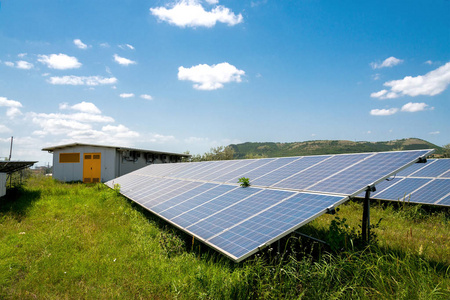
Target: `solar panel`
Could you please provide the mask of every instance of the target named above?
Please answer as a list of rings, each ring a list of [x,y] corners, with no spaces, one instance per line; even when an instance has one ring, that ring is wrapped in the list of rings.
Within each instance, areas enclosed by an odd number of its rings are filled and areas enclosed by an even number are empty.
[[[412,174],[411,175],[411,176],[418,177],[438,177],[444,173],[450,170],[450,159],[438,159],[440,160],[435,160],[434,163],[428,164],[423,168]]]
[[[404,161],[413,161],[417,154],[414,152],[385,152],[381,153],[376,153],[358,162],[330,177],[319,182],[305,189],[309,191],[337,193],[351,195],[352,194],[357,193],[361,186],[363,187],[369,183],[376,183],[381,178],[385,178],[405,165]],[[423,154],[427,151],[417,151]]]
[[[380,182],[376,187],[377,191],[371,195],[373,199],[397,201],[406,201],[412,203],[445,206],[450,206],[450,204],[447,199],[447,195],[450,191],[450,159],[431,159],[424,163],[417,163],[399,172],[392,178],[387,181]],[[363,192],[357,196],[363,198],[364,196]]]
[[[119,183],[121,193],[145,208],[237,262],[242,260],[345,201],[366,188],[414,163],[421,157],[429,155],[433,150],[418,150],[412,151],[297,157],[189,163],[180,163],[176,166],[166,165],[150,165],[139,170],[117,178],[106,183],[110,188]],[[236,180],[241,177],[250,177],[251,187],[241,188]]]
[[[441,199],[438,204],[441,205],[446,206],[450,206],[450,194],[446,196]]]
[[[429,183],[432,179],[418,178],[404,178],[402,179],[397,179],[400,181],[398,183],[394,184],[389,188],[384,189],[384,190],[373,195],[372,198],[381,199],[396,199],[408,201],[411,199],[411,193],[415,195],[414,191],[425,184]]]

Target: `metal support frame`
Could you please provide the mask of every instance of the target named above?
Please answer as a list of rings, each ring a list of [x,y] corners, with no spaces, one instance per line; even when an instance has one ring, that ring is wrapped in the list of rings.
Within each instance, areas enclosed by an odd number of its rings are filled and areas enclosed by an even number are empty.
[[[302,233],[298,231],[294,231],[294,233],[312,240],[323,244],[329,246],[329,244],[325,241],[318,239]]]
[[[370,193],[375,191],[376,190],[374,186],[368,186],[365,192],[365,196],[363,206],[362,228],[362,238],[368,245],[370,242]]]

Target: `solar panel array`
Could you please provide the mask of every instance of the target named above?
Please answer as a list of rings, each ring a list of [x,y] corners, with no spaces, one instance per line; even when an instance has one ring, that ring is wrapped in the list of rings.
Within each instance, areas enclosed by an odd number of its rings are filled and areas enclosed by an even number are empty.
[[[444,206],[450,206],[450,159],[431,159],[426,163],[417,163],[399,172],[393,177],[377,185],[377,191],[372,194],[372,198],[381,200],[404,201],[413,203]],[[364,194],[359,194],[358,197],[364,197]]]
[[[112,188],[118,183],[122,194],[167,221],[236,261],[240,261],[295,230],[362,191],[369,185],[377,183],[413,163],[420,157],[429,155],[433,150],[331,155],[220,161],[150,165],[105,183]],[[237,182],[242,176],[250,179],[251,187],[241,188]]]

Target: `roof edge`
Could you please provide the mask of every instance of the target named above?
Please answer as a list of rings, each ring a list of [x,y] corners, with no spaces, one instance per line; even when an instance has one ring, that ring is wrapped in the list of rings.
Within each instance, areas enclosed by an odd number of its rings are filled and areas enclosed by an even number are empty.
[[[126,147],[119,146],[103,145],[96,144],[80,143],[75,142],[75,143],[66,144],[49,147],[43,148],[40,150],[45,151],[52,152],[58,149],[62,149],[67,148],[81,146],[89,146],[93,147],[110,148],[115,149],[121,151],[121,150],[126,151],[132,151],[149,152],[153,153],[160,154],[174,155],[184,157],[191,157],[191,155],[187,154],[170,152],[145,149]]]

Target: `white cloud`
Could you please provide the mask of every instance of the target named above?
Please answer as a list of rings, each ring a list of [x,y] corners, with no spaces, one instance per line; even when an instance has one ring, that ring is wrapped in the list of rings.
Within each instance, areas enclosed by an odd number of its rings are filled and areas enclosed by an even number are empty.
[[[117,54],[114,54],[114,58],[115,62],[120,63],[118,64],[127,66],[131,64],[136,64],[136,62],[126,58],[118,56]]]
[[[21,61],[16,61],[16,63],[9,61],[4,62],[5,65],[9,67],[15,67],[19,69],[25,69],[27,70],[33,68],[34,65],[33,64],[26,61],[20,60]]]
[[[214,4],[218,4],[219,2],[219,0],[205,0],[208,4],[213,5]]]
[[[17,61],[16,63],[16,67],[20,69],[29,69],[33,68],[33,64],[26,61],[20,60],[22,61]]]
[[[87,49],[88,47],[87,45],[83,43],[80,39],[74,39],[73,42],[79,49]]]
[[[79,76],[69,75],[71,76],[54,77],[50,77],[48,80],[49,83],[56,85],[82,85],[93,86],[110,84],[114,84],[117,82],[117,78],[114,77],[106,78],[99,76]]]
[[[153,97],[151,95],[145,94],[140,95],[141,98],[148,100],[153,100]]]
[[[38,61],[44,64],[49,68],[62,70],[80,68],[82,64],[78,61],[76,57],[69,56],[65,54],[59,53],[60,54],[43,55],[39,55],[39,57]]]
[[[394,113],[398,112],[398,108],[392,108],[388,109],[372,109],[370,112],[371,115],[376,116],[386,116],[396,114]]]
[[[107,125],[102,127],[102,132],[112,135],[116,137],[128,138],[135,137],[139,137],[139,133],[136,132],[131,130],[125,126],[120,124],[119,126]]]
[[[0,124],[0,133],[6,133],[11,132],[11,129],[6,126],[2,124]]]
[[[378,73],[376,74],[375,74],[372,76],[373,80],[379,80],[381,75]]]
[[[371,93],[370,97],[375,98],[377,98],[386,99],[384,98],[388,91],[384,89],[385,90],[381,90],[377,92]]]
[[[13,100],[9,100],[5,97],[0,97],[0,107],[7,107],[6,114],[7,117],[11,119],[12,119],[20,115],[22,115],[22,113],[19,108],[23,107],[22,106],[22,104],[18,101]]]
[[[28,55],[26,54],[28,53],[20,53],[19,52],[18,57],[22,58]]]
[[[80,103],[78,103],[70,107],[71,109],[79,111],[84,113],[95,114],[101,114],[101,112],[99,108],[94,104],[90,102],[86,102],[84,101]]]
[[[106,43],[100,43],[100,47],[107,48],[111,47],[110,46],[109,44],[105,42]]]
[[[423,111],[427,109],[428,105],[424,103],[414,103],[410,102],[402,106],[401,111],[404,112],[414,112]]]
[[[169,8],[162,7],[150,8],[151,13],[161,21],[167,22],[170,24],[181,27],[196,27],[200,26],[209,27],[213,27],[218,22],[226,23],[230,26],[232,26],[242,22],[243,18],[241,14],[235,15],[230,9],[220,5],[216,6],[210,11],[206,11],[202,5],[201,5],[199,0],[180,0],[174,4]],[[211,4],[215,4],[214,1],[207,1]]]
[[[251,5],[252,9],[254,7],[258,7],[258,6],[267,4],[267,1],[269,0],[262,0],[258,1],[251,1]]]
[[[20,115],[22,115],[22,113],[19,108],[15,107],[9,107],[6,112],[6,116],[11,119],[12,119]]]
[[[18,101],[13,100],[9,100],[5,97],[0,97],[0,107],[13,107],[17,108],[22,107],[22,104]]]
[[[129,44],[122,44],[124,45],[119,45],[119,48],[124,49],[128,49],[135,50],[135,47]]]
[[[425,63],[426,64],[431,65],[434,63],[430,60],[427,60]]]
[[[58,113],[52,113],[48,114],[44,113],[32,113],[34,112],[28,114],[33,118],[37,118],[57,120],[68,120],[77,122],[90,123],[110,123],[115,121],[112,117],[100,115],[101,114],[83,113],[64,114]]]
[[[170,135],[155,134],[151,134],[148,138],[148,141],[154,143],[165,143],[172,142],[176,140],[174,136]]]
[[[440,131],[435,131],[433,132],[428,133],[432,135],[436,135],[440,134]]]
[[[382,99],[391,98],[396,98],[407,95],[413,97],[422,95],[433,96],[440,94],[447,88],[450,83],[450,61],[444,65],[422,76],[411,77],[413,76],[407,76],[400,80],[395,80],[384,83],[384,86],[390,86],[391,90],[388,94],[386,89],[372,94],[370,96]]]
[[[131,98],[135,96],[134,93],[123,93],[119,95],[121,98]]]
[[[373,69],[378,69],[388,67],[392,67],[397,65],[403,62],[403,60],[395,58],[396,57],[391,56],[383,61],[381,64],[373,62],[369,65],[371,65]]]
[[[217,89],[222,88],[224,83],[235,82],[241,82],[241,76],[245,75],[245,72],[226,62],[210,66],[206,64],[200,64],[196,66],[189,68],[179,67],[178,72],[178,80],[188,80],[196,83],[192,86],[196,89],[201,90],[213,90]]]
[[[27,114],[27,119],[30,119],[39,128],[33,132],[34,135],[41,136],[51,135],[54,136],[61,136],[79,139],[93,139],[92,141],[106,140],[107,135],[100,130],[93,128],[99,124],[116,122],[113,118],[108,116],[102,115],[100,109],[92,103],[84,101],[71,106],[66,103],[60,103],[59,108],[63,110],[68,109],[76,111],[75,113],[70,113],[66,114],[60,113],[38,113],[32,112]]]

